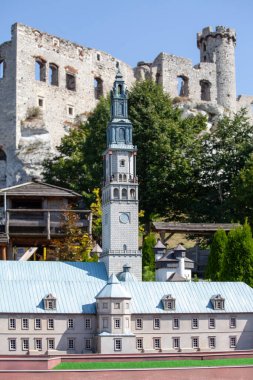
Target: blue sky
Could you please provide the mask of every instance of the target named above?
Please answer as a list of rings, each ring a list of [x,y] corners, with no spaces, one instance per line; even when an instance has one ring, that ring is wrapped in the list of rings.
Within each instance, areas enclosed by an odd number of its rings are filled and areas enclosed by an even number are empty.
[[[10,39],[10,28],[13,23],[20,22],[57,36],[62,37],[86,46],[103,50],[133,66],[140,60],[151,61],[162,51],[192,59],[194,64],[199,63],[199,52],[196,46],[196,33],[206,26],[222,25],[236,29],[237,33],[236,61],[237,75],[237,94],[253,94],[253,47],[252,43],[253,33],[253,0],[141,0],[42,0],[1,0],[0,15],[0,43]]]

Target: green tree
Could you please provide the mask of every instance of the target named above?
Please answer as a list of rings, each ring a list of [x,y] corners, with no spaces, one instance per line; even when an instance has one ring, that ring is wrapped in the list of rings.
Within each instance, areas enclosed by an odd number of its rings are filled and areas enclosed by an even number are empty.
[[[134,142],[138,147],[139,151],[137,162],[137,168],[139,177],[140,195],[140,207],[144,212],[144,221],[147,227],[154,214],[165,215],[171,218],[181,215],[191,196],[193,189],[194,178],[196,169],[199,165],[199,157],[201,149],[201,145],[198,137],[200,132],[205,126],[205,119],[201,116],[185,119],[181,119],[181,111],[173,106],[171,101],[160,86],[151,81],[143,81],[135,84],[129,94],[129,117],[133,124]],[[102,162],[101,155],[106,146],[106,128],[110,115],[110,106],[108,98],[101,98],[93,113],[89,117],[87,122],[78,129],[71,132],[69,136],[64,137],[59,147],[59,155],[45,162],[44,177],[47,182],[71,188],[83,194],[89,206],[92,199],[92,189],[99,186],[102,174]]]
[[[142,255],[142,262],[143,272],[145,267],[149,267],[148,268],[153,274],[155,271],[155,260],[154,247],[156,244],[156,238],[154,233],[151,233],[146,236],[145,236],[143,240]]]
[[[208,264],[206,270],[205,277],[214,281],[220,281],[221,279],[221,273],[223,260],[225,253],[227,249],[227,240],[228,242],[227,236],[225,231],[221,229],[221,230],[216,231],[213,237],[208,258]]]
[[[253,226],[253,155],[251,155],[244,166],[234,180],[232,184],[231,197],[231,212],[233,216],[233,219],[242,223],[246,219],[248,219],[250,225]]]
[[[253,241],[252,237],[251,228],[246,221],[244,225],[230,231],[228,237],[227,248],[225,252],[222,267],[221,276],[222,280],[227,281],[245,281],[248,285],[253,286]]]
[[[251,125],[244,109],[243,109],[231,118],[226,116],[219,120],[218,125],[209,133],[204,134],[202,137],[203,150],[199,168],[194,185],[195,199],[194,196],[189,204],[190,207],[188,211],[192,220],[215,222],[230,221],[234,217],[233,208],[233,203],[231,197],[232,188],[234,181],[244,167],[253,150],[252,138],[253,130],[253,126]]]

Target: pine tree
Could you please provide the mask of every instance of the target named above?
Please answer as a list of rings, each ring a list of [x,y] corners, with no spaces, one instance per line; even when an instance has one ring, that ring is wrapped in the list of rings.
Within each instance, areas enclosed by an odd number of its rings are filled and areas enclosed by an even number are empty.
[[[228,242],[227,236],[224,230],[220,230],[216,231],[213,237],[213,238],[210,249],[210,253],[208,257],[208,264],[206,270],[205,277],[214,281],[218,281],[221,280],[221,272],[223,259],[227,248],[227,240]]]

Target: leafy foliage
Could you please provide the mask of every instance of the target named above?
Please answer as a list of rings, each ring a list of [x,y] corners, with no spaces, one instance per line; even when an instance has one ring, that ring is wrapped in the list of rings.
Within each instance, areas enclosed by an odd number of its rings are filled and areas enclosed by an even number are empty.
[[[53,239],[51,242],[52,247],[51,250],[50,255],[59,260],[64,261],[94,261],[89,255],[92,248],[92,242],[90,236],[86,233],[84,233],[78,225],[80,219],[78,215],[70,210],[63,213],[63,217],[61,225],[61,231],[64,237],[60,239]]]
[[[195,197],[193,197],[189,203],[190,207],[188,211],[192,221],[199,221],[220,222],[225,221],[230,222],[232,218],[236,215],[233,210],[234,204],[232,193],[233,184],[236,178],[245,165],[253,150],[252,138],[253,134],[253,127],[250,123],[246,115],[246,111],[243,109],[232,118],[226,116],[219,120],[217,127],[209,134],[204,134],[202,138],[203,149],[199,167],[194,186]]]

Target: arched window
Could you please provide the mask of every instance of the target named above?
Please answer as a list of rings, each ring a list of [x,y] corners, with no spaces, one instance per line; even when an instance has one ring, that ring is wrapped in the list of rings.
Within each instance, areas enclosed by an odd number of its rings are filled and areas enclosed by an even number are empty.
[[[122,174],[119,174],[119,180],[121,183],[122,179]]]
[[[178,83],[178,96],[187,97],[189,96],[189,80],[186,76],[182,75],[177,77]]]
[[[46,80],[46,61],[45,61],[41,58],[36,58],[35,61],[35,78],[36,80],[45,82]]]
[[[4,60],[0,58],[0,79],[3,79],[5,74],[5,62]]]
[[[126,182],[127,180],[127,175],[125,173],[123,176],[123,181]]]
[[[102,95],[103,97],[103,80],[100,78],[96,77],[95,79],[94,77],[94,93],[95,99],[99,99]]]
[[[127,199],[127,189],[123,188],[122,191],[122,199]]]
[[[119,199],[119,189],[117,188],[115,188],[113,192],[113,195],[114,199]]]
[[[209,81],[205,80],[201,80],[200,82],[201,90],[201,100],[206,101],[211,101],[211,90],[210,92],[211,87],[211,83]]]
[[[76,91],[76,77],[75,75],[70,73],[66,73],[66,88],[71,91]]]
[[[117,88],[117,92],[119,96],[120,95],[122,94],[122,86],[120,83]]]
[[[119,141],[125,141],[125,129],[124,128],[120,128],[119,131]]]
[[[57,86],[59,85],[58,76],[58,66],[52,63],[50,63],[49,66],[49,83],[52,85]]]
[[[123,246],[123,251],[127,251],[127,245],[125,243]]]
[[[156,83],[159,84],[160,84],[160,82],[161,74],[157,72],[156,75]]]
[[[130,191],[130,197],[133,199],[135,199],[135,191],[136,190],[132,189]]]

